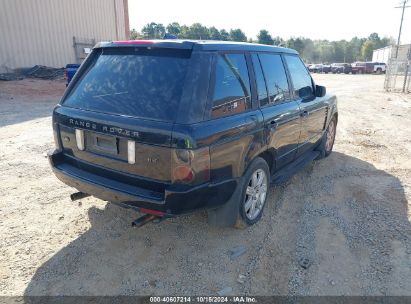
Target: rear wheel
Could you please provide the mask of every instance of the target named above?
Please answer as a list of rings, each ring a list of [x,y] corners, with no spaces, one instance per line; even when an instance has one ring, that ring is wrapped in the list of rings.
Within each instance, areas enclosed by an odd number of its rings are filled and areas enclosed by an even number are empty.
[[[382,73],[382,69],[381,68],[377,68],[376,72],[377,74],[381,74]]]
[[[244,182],[241,197],[240,195],[239,214],[235,226],[237,228],[243,228],[255,224],[261,219],[268,193],[269,181],[270,181],[269,168],[265,160],[259,157],[258,157],[250,165],[243,177],[245,182]]]

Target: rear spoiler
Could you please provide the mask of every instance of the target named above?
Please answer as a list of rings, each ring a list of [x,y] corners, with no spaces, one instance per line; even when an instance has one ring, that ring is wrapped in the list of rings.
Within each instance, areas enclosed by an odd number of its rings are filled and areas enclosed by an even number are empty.
[[[96,44],[94,48],[103,48],[120,47],[118,46],[125,47],[145,47],[162,48],[185,49],[193,49],[194,43],[191,41],[182,40],[174,39],[170,39],[166,40],[128,40],[120,41],[100,42]]]

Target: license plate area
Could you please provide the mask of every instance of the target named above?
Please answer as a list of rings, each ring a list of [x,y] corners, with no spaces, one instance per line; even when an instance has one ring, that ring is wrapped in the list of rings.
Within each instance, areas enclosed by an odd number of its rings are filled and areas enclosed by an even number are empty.
[[[112,155],[119,155],[119,138],[112,136],[108,136],[94,133],[89,135],[91,135],[91,150],[102,153]]]

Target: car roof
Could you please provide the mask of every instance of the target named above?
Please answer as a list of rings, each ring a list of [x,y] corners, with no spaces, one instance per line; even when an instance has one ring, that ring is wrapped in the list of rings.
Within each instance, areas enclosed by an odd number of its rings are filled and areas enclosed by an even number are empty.
[[[298,54],[298,52],[292,49],[276,46],[265,45],[253,43],[240,42],[209,40],[195,40],[173,39],[166,39],[164,40],[133,40],[117,41],[101,42],[96,45],[95,48],[118,47],[130,46],[133,47],[139,46],[146,47],[173,48],[182,49],[188,49],[210,51],[252,51],[273,52],[277,52],[294,54]]]

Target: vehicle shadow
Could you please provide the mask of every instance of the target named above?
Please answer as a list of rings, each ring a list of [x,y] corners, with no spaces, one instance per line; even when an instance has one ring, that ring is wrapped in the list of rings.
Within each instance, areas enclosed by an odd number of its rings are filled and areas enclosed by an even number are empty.
[[[378,274],[388,277],[393,275],[395,280],[405,280],[404,286],[410,283],[409,272],[396,273],[398,267],[404,266],[402,261],[408,261],[409,252],[402,257],[387,258],[387,254],[396,254],[393,241],[409,247],[411,243],[411,225],[408,219],[408,206],[402,185],[398,178],[376,168],[371,164],[344,154],[335,152],[326,159],[315,163],[300,173],[284,186],[271,188],[272,192],[281,193],[278,202],[270,202],[266,209],[262,222],[246,230],[210,227],[203,212],[167,220],[158,224],[149,224],[138,229],[131,228],[131,223],[139,214],[109,203],[103,210],[93,207],[87,211],[91,227],[76,239],[59,251],[38,269],[25,290],[25,296],[44,295],[146,295],[154,294],[175,295],[214,294],[225,287],[232,287],[233,293],[241,294],[245,292],[262,294],[287,293],[287,284],[293,277],[297,257],[274,252],[263,264],[257,256],[266,256],[264,247],[276,248],[274,242],[282,241],[284,251],[297,251],[298,218],[304,216],[303,208],[307,202],[322,204],[333,210],[333,214],[314,212],[309,216],[328,217],[339,215],[341,219],[336,225],[352,225],[352,229],[345,227],[350,235],[350,250],[364,245],[371,259],[354,259],[349,262],[362,269],[371,269],[373,261],[379,255],[383,256],[384,261]],[[238,274],[252,275],[257,268],[260,282],[257,288],[253,282],[244,284],[238,282]],[[290,225],[289,221],[297,227],[283,235],[275,227]],[[247,251],[238,257],[233,257],[232,249],[243,245]],[[307,192],[301,201],[292,201],[293,193]],[[311,267],[312,275],[321,267],[321,260]],[[297,208],[288,214],[284,210],[293,204]],[[316,235],[317,242],[326,241],[322,236]],[[283,277],[275,277],[282,272],[292,272]],[[371,275],[364,284],[373,284]],[[387,287],[389,292],[396,291]],[[379,284],[385,284],[378,279]]]

